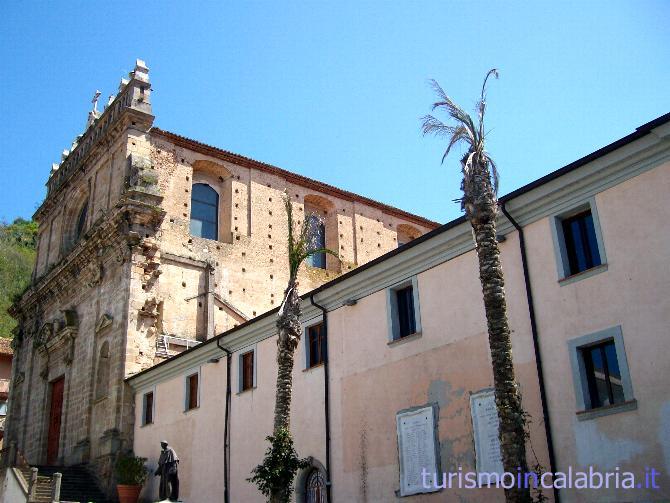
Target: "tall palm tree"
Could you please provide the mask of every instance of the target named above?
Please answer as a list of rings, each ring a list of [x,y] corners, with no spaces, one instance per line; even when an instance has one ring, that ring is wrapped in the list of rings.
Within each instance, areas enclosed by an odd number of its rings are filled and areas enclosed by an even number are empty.
[[[288,246],[289,278],[282,302],[278,312],[276,324],[278,333],[277,346],[277,375],[273,435],[268,438],[270,445],[266,453],[263,463],[255,468],[249,481],[254,482],[271,503],[284,503],[290,501],[295,473],[305,463],[297,457],[290,432],[290,410],[292,394],[292,375],[294,364],[294,354],[301,338],[301,312],[297,278],[300,267],[306,259],[316,254],[327,253],[337,257],[336,253],[328,249],[319,247],[317,237],[313,231],[315,220],[321,218],[314,214],[306,214],[301,224],[297,225],[293,217],[293,206],[289,196],[285,193],[283,198],[288,224]]]
[[[461,206],[471,224],[479,263],[480,280],[482,288],[492,362],[496,402],[499,419],[499,433],[504,471],[516,474],[519,468],[523,473],[528,471],[525,447],[525,414],[522,407],[520,394],[515,378],[503,276],[496,233],[498,174],[496,166],[485,148],[484,118],[486,106],[486,85],[490,76],[498,77],[497,69],[492,69],[486,74],[477,106],[478,122],[474,122],[470,115],[453,102],[434,79],[430,82],[439,99],[432,106],[432,110],[445,110],[450,121],[446,124],[431,114],[421,118],[423,134],[445,137],[449,142],[442,158],[443,163],[454,144],[463,144],[468,148],[461,160],[462,180],[461,187],[462,191]],[[530,490],[515,487],[505,490],[506,502],[531,502]]]

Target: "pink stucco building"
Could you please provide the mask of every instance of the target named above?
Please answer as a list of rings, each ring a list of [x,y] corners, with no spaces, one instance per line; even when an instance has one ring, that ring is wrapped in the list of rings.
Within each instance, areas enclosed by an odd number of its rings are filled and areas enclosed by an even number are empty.
[[[670,323],[670,212],[666,203],[670,187],[670,113],[638,128],[634,133],[501,198],[499,225],[501,256],[505,274],[515,365],[526,411],[531,415],[529,461],[555,473],[583,470],[633,472],[644,488],[558,489],[560,501],[666,501],[670,493],[670,396],[667,391],[670,369],[668,327]],[[296,480],[296,501],[387,502],[415,494],[408,501],[503,501],[503,490],[491,487],[433,489],[417,485],[416,468],[423,466],[436,473],[495,469],[495,417],[484,413],[493,383],[477,264],[469,224],[461,217],[304,295],[303,318],[305,333],[296,357],[292,422],[297,451],[313,462]],[[182,497],[186,502],[263,502],[263,497],[246,479],[262,458],[272,425],[276,371],[275,309],[126,380],[135,393],[134,451],[156,465],[160,440],[166,439],[179,454]],[[660,472],[657,489],[649,487],[649,468]],[[148,502],[158,494],[154,481],[142,493]],[[424,419],[430,428],[406,430],[416,418]]]

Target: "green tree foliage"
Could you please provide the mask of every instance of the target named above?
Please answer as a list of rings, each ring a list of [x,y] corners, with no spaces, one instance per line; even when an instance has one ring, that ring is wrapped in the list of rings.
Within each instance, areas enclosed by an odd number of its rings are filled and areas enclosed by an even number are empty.
[[[0,223],[0,337],[12,337],[12,330],[16,327],[16,322],[7,311],[13,302],[24,290],[29,283],[35,259],[35,249],[37,233],[37,223],[18,218],[12,224]]]

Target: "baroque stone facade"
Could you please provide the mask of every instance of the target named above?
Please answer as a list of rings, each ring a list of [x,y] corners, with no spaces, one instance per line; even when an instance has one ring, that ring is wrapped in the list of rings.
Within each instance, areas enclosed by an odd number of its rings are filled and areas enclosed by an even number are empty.
[[[325,245],[339,253],[340,259],[330,256],[319,267],[304,266],[299,277],[304,292],[371,260],[437,226],[434,222],[252,159],[206,145],[154,127],[148,69],[140,59],[101,113],[93,106],[86,130],[51,170],[46,198],[34,216],[39,223],[37,259],[31,285],[10,310],[19,322],[14,344],[15,354],[6,437],[14,441],[31,464],[90,464],[107,485],[111,482],[114,457],[121,449],[132,446],[134,400],[123,379],[278,306],[287,280],[287,225],[282,199],[284,193],[290,197],[299,220],[312,212],[322,216]],[[202,185],[215,192],[214,239],[204,239],[192,231],[193,186]]]

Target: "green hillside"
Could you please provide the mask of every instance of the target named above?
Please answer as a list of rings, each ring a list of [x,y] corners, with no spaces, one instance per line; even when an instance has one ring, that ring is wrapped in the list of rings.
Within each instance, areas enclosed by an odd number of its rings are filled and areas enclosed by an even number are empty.
[[[15,321],[7,312],[15,297],[23,291],[29,282],[35,258],[35,248],[37,229],[38,224],[18,218],[11,224],[0,224],[0,337],[12,337],[12,330],[16,325]]]

